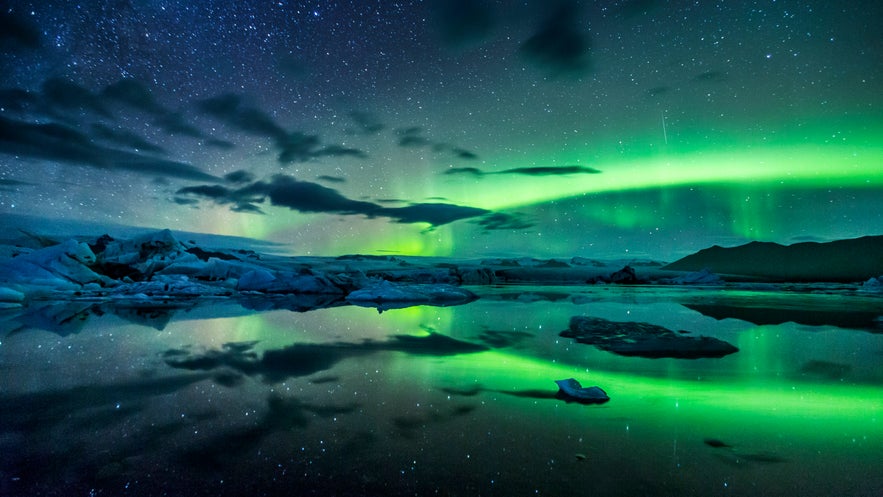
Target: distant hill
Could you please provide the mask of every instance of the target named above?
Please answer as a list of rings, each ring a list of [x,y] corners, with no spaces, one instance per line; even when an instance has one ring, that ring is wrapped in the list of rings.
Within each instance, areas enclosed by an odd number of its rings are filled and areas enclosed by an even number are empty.
[[[726,248],[715,246],[700,251],[667,265],[663,269],[683,271],[696,271],[707,269],[715,273],[759,277],[770,281],[791,282],[823,281],[828,282],[856,282],[883,275],[883,235],[821,243],[809,242],[788,245],[766,242],[753,242],[736,247]]]

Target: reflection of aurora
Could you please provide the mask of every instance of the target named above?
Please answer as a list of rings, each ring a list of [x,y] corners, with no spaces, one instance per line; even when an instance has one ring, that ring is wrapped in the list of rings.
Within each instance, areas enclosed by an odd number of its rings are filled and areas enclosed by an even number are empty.
[[[366,338],[377,344],[385,342],[388,336],[406,333],[424,337],[429,331],[475,342],[493,326],[484,320],[493,317],[500,335],[527,336],[547,345],[531,344],[531,350],[521,352],[522,346],[444,357],[445,367],[396,353],[384,360],[386,373],[405,381],[408,376],[428,385],[480,385],[491,390],[526,390],[550,388],[552,379],[577,377],[602,386],[619,406],[648,402],[679,402],[682,415],[713,418],[748,415],[769,416],[788,423],[792,430],[817,423],[841,423],[850,430],[883,437],[883,427],[874,421],[882,409],[877,401],[883,394],[880,385],[819,382],[817,378],[795,376],[805,355],[820,357],[827,351],[843,355],[866,339],[880,341],[876,335],[846,330],[807,332],[786,326],[753,328],[736,334],[740,351],[727,359],[698,361],[626,359],[557,337],[556,323],[566,323],[569,316],[584,308],[568,303],[539,302],[532,304],[479,301],[466,306],[443,308],[420,306],[378,313],[373,309],[346,307],[297,314],[281,311],[229,319],[186,321],[190,336],[210,349],[217,348],[219,330],[225,342],[259,341],[255,349],[262,351],[286,348],[293,343],[359,343]],[[655,304],[641,311],[641,303],[632,315],[670,316],[682,307]],[[614,303],[594,303],[593,312],[615,314],[633,306]],[[703,318],[699,323],[715,323],[712,318]],[[628,373],[629,368],[645,374]],[[557,345],[546,344],[550,337]]]
[[[689,361],[623,358],[557,337],[559,323],[566,323],[569,316],[590,309],[570,303],[541,301],[532,304],[483,301],[452,308],[416,307],[379,313],[371,309],[344,307],[295,315],[279,312],[215,322],[209,343],[217,344],[217,326],[235,330],[236,340],[261,340],[257,348],[267,350],[286,347],[292,343],[315,343],[345,341],[359,344],[362,339],[385,341],[388,336],[407,332],[420,337],[431,331],[478,343],[494,329],[497,338],[512,336],[511,343],[490,351],[417,359],[411,354],[395,353],[345,360],[325,375],[349,368],[353,361],[380,370],[390,385],[429,392],[439,388],[476,390],[475,401],[495,399],[516,407],[518,392],[554,390],[553,379],[574,377],[589,385],[600,385],[612,398],[607,408],[628,417],[632,426],[665,431],[673,426],[691,426],[699,436],[719,435],[747,444],[763,445],[765,437],[787,439],[792,446],[824,446],[837,453],[848,449],[859,455],[874,451],[873,440],[883,440],[879,399],[883,394],[872,365],[872,354],[854,355],[854,350],[871,350],[866,341],[880,343],[880,337],[865,332],[823,327],[808,332],[795,325],[756,327],[734,320],[725,325],[711,318],[700,317],[680,306],[659,302],[653,293],[626,295],[627,302],[596,301],[591,306],[591,313],[608,316],[623,315],[672,323],[671,327],[688,328],[696,334],[720,332],[732,338],[741,351],[725,359]],[[849,383],[798,373],[808,357],[844,360],[856,365]],[[514,398],[493,392],[513,392]],[[577,416],[579,412],[566,412],[561,416]],[[239,327],[239,321],[253,324]]]
[[[32,418],[37,429],[63,429],[67,435],[27,449],[74,455],[57,459],[57,468],[105,458],[108,449],[122,458],[134,455],[159,467],[173,463],[179,469],[208,460],[220,470],[262,467],[282,461],[307,461],[335,479],[368,465],[392,472],[415,464],[420,478],[436,485],[474,473],[499,483],[522,484],[527,467],[550,494],[563,495],[564,487],[583,478],[628,486],[636,474],[659,485],[677,485],[683,494],[699,494],[726,481],[728,495],[755,495],[759,488],[778,494],[803,483],[813,487],[802,495],[843,495],[878,469],[883,447],[883,428],[880,424],[883,375],[878,364],[883,335],[853,329],[793,324],[757,326],[743,320],[707,317],[673,302],[712,300],[726,290],[670,288],[582,288],[570,299],[564,288],[509,287],[489,290],[486,298],[459,307],[416,307],[382,312],[353,306],[298,312],[284,310],[250,314],[234,305],[214,303],[177,312],[162,330],[122,321],[111,313],[93,316],[78,332],[62,337],[40,332],[13,333],[4,338],[1,354],[19,359],[8,362],[9,376],[34,378],[28,387],[10,385],[2,397],[7,415],[59,414]],[[574,314],[646,322],[729,340],[741,350],[723,359],[677,360],[620,357],[558,336]],[[557,379],[571,378],[604,388],[612,400],[602,406],[571,405],[554,398]],[[795,310],[839,304],[848,309],[864,309],[878,302],[844,295],[780,295],[775,302]],[[119,445],[118,425],[80,422],[103,412],[133,431],[151,433],[153,444]],[[432,343],[429,333],[445,334],[441,350],[410,345]],[[249,470],[249,485],[261,485],[263,472]],[[740,298],[770,297],[764,293],[740,292]],[[524,291],[540,300],[509,298]],[[148,431],[168,424],[174,430]],[[68,450],[80,444],[94,450]],[[703,443],[710,438],[727,446]]]

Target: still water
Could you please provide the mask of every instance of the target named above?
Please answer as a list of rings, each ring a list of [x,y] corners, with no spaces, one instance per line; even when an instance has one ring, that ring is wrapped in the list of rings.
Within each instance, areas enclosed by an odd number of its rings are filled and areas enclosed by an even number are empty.
[[[163,308],[86,303],[37,305],[0,314],[0,495],[663,495],[808,495],[883,496],[883,299],[839,291],[826,293],[666,288],[481,287],[478,301],[457,307],[422,306],[391,310],[331,305],[290,299],[180,303]],[[718,359],[627,358],[559,336],[574,315],[647,323],[724,340],[740,350]],[[555,380],[569,378],[605,389],[611,400],[598,406],[569,403],[556,397]]]

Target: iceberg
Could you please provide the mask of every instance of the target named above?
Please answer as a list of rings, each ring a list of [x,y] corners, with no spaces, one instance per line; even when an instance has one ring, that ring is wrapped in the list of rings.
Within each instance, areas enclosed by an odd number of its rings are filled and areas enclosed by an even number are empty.
[[[872,277],[863,283],[859,289],[860,291],[864,292],[883,293],[883,276],[878,277]]]
[[[72,239],[60,244],[41,249],[4,261],[0,262],[0,282],[3,286],[27,295],[44,291],[55,291],[76,290],[91,282],[104,286],[112,283],[111,279],[95,272],[88,266],[95,263],[96,257],[88,245]]]
[[[343,295],[346,291],[325,275],[309,270],[303,270],[299,272],[287,271],[274,271],[263,269],[255,269],[247,272],[240,277],[236,286],[237,291],[244,291],[281,294],[336,294]]]
[[[470,302],[478,298],[475,294],[467,289],[447,284],[393,283],[383,280],[370,283],[364,287],[354,291],[347,295],[346,300],[357,305],[370,304],[402,303],[410,305],[420,304],[441,305],[454,305]],[[388,306],[384,308],[394,308]]]
[[[554,381],[559,387],[558,397],[570,402],[570,401],[587,404],[597,404],[604,403],[611,400],[605,391],[598,386],[584,387],[574,378],[569,378]]]

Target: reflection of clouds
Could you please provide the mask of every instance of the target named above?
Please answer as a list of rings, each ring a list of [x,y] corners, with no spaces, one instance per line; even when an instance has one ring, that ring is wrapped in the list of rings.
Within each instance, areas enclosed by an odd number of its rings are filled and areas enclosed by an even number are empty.
[[[301,377],[330,369],[343,359],[386,351],[403,352],[407,354],[430,356],[445,356],[486,351],[488,347],[454,339],[441,334],[431,333],[426,336],[395,335],[384,341],[366,340],[360,343],[296,344],[281,348],[268,350],[259,356],[253,349],[257,342],[238,342],[224,344],[220,350],[211,350],[201,354],[192,354],[186,351],[171,349],[164,354],[164,361],[173,368],[190,370],[209,371],[226,368],[251,376],[262,376],[268,383],[277,383],[289,378]]]

